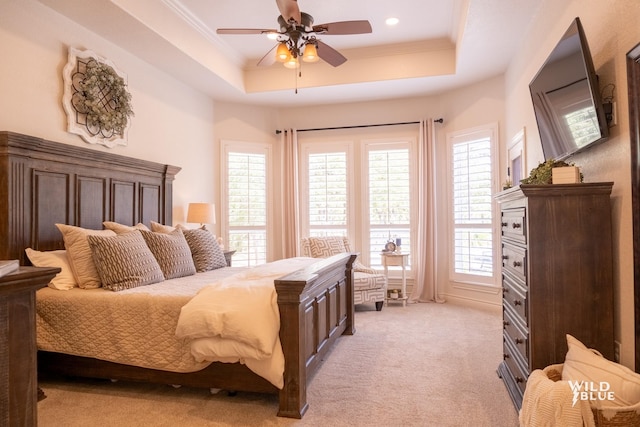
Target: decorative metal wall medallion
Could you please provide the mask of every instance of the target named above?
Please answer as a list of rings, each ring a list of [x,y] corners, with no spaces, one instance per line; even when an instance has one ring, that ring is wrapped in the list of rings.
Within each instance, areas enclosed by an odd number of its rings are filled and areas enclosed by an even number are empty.
[[[111,148],[117,145],[127,145],[130,122],[130,118],[133,114],[131,107],[131,96],[126,88],[127,76],[123,72],[119,71],[111,61],[100,57],[93,52],[88,50],[82,51],[69,47],[68,62],[63,70],[64,89],[63,98],[63,107],[67,115],[68,127],[68,132],[79,135],[88,143],[104,145]]]

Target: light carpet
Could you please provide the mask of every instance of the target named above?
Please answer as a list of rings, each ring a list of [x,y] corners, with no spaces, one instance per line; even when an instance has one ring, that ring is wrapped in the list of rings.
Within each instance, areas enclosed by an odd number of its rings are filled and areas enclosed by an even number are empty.
[[[518,425],[517,413],[502,382],[495,372],[502,358],[502,323],[500,314],[456,305],[428,303],[429,304],[390,305],[377,312],[372,307],[362,306],[356,310],[356,335],[341,337],[322,365],[308,389],[309,410],[301,421],[277,417],[277,396],[246,393],[229,396],[224,392],[214,395],[205,389],[106,381],[78,380],[73,381],[49,380],[39,382],[48,398],[38,403],[38,423],[39,427],[136,426],[428,426],[474,426],[509,427]]]

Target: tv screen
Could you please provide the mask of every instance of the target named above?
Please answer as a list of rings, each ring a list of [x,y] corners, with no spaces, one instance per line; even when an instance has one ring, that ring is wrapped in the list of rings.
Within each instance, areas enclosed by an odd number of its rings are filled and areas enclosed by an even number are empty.
[[[608,128],[602,104],[592,59],[582,25],[576,17],[529,86],[545,159],[562,160],[608,138]]]

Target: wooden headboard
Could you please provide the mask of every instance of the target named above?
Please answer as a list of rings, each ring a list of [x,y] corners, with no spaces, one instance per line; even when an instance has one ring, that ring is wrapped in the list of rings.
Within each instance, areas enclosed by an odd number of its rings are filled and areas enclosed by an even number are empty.
[[[149,226],[151,220],[163,223],[172,223],[172,187],[174,178],[181,168],[51,141],[2,130],[0,134],[0,259],[20,259],[21,264],[28,264],[24,251],[27,246],[37,250],[52,250],[64,248],[62,237],[55,224],[61,223],[94,229],[103,229],[102,221],[114,221],[124,224],[131,225],[141,222]]]

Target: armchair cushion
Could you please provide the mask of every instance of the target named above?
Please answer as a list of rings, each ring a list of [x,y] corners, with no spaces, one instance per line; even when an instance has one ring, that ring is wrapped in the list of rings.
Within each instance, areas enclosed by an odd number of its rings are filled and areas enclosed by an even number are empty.
[[[311,257],[318,258],[325,258],[342,253],[349,252],[346,247],[344,242],[345,238],[341,236],[329,236],[325,237],[312,237],[308,238]]]

